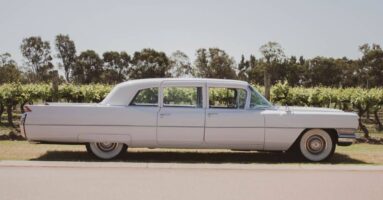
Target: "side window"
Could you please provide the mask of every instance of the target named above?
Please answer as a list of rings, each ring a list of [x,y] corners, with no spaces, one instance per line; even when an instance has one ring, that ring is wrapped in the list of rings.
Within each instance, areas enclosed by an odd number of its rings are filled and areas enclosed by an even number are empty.
[[[202,87],[165,87],[163,91],[163,106],[166,107],[185,107],[198,108],[202,108]]]
[[[246,90],[237,88],[221,88],[215,87],[217,88],[209,88],[209,108],[215,108],[236,109],[244,109],[245,107],[246,101],[246,97],[247,93]]]
[[[145,89],[139,90],[130,104],[130,105],[137,106],[157,106],[158,104],[158,88],[149,88]]]

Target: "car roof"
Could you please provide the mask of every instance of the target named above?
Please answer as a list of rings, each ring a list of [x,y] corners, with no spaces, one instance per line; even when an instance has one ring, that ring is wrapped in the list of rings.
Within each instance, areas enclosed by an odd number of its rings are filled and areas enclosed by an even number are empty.
[[[210,83],[216,83],[231,84],[244,85],[248,85],[248,83],[244,81],[228,79],[220,79],[202,78],[148,78],[144,79],[139,79],[126,81],[119,84],[118,85],[120,86],[137,85],[141,84],[144,85],[149,83],[154,84],[160,84],[160,83],[165,81],[186,82],[190,82],[199,83],[203,82]]]
[[[135,95],[137,91],[141,89],[155,87],[159,87],[162,83],[168,81],[172,83],[170,84],[177,83],[185,83],[193,85],[194,84],[206,83],[215,86],[232,87],[230,86],[241,87],[243,88],[248,86],[248,83],[244,81],[225,79],[219,79],[197,78],[149,78],[147,79],[143,79],[131,80],[117,84],[101,103],[101,104],[120,105],[127,105]]]

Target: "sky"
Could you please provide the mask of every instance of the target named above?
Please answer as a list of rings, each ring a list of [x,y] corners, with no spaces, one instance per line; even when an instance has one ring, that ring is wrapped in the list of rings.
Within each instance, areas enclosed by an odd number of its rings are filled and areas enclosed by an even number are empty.
[[[179,0],[87,0],[0,0],[0,54],[9,52],[19,64],[23,61],[20,51],[20,46],[22,39],[31,36],[41,36],[43,40],[51,41],[52,53],[56,54],[54,46],[54,39],[57,34],[68,34],[75,42],[78,52],[91,49],[101,54],[107,50],[126,51],[131,54],[144,48],[152,48],[170,54],[177,50],[184,51],[193,61],[196,49],[201,48],[217,47],[222,49],[239,61],[241,55],[249,56],[251,53],[260,58],[259,47],[269,41],[274,41],[280,43],[287,56],[295,55],[310,58],[317,56],[359,58],[361,54],[357,47],[365,43],[377,43],[383,46],[383,1],[375,0],[289,0],[263,0],[191,0],[187,1]]]

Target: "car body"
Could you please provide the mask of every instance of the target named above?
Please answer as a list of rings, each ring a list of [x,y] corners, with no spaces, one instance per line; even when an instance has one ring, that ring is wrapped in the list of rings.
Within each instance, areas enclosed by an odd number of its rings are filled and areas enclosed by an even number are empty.
[[[309,149],[311,153],[317,154],[316,149],[330,148],[332,152],[328,155],[312,158],[306,158],[313,161],[319,161],[329,158],[335,149],[335,144],[342,145],[350,145],[355,137],[355,131],[358,126],[358,116],[354,113],[345,112],[336,109],[301,107],[273,106],[247,82],[234,80],[181,78],[159,78],[127,81],[116,85],[102,102],[90,104],[82,103],[52,103],[41,105],[28,105],[25,113],[22,117],[21,129],[23,134],[29,141],[57,143],[74,143],[87,144],[88,150],[99,158],[108,159],[113,158],[122,152],[111,154],[118,145],[118,151],[123,151],[127,147],[170,148],[204,148],[273,151],[287,151],[302,140],[303,135],[308,132],[317,132],[311,140],[302,145]],[[98,155],[94,151],[100,150],[102,155]],[[326,141],[326,137],[332,140]]]

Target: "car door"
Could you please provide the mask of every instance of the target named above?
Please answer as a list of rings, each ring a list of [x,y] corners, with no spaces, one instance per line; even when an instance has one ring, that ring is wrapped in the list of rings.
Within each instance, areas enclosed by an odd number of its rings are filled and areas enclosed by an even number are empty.
[[[172,147],[195,147],[199,145],[203,142],[204,131],[205,111],[203,100],[205,91],[205,83],[201,82],[185,81],[186,82],[172,81],[166,81],[161,84],[161,107],[158,114],[157,137],[157,142],[159,146]]]
[[[119,126],[118,128],[119,132],[130,136],[132,141],[129,145],[134,146],[147,146],[151,147],[156,145],[156,139],[157,117],[159,110],[159,105],[158,101],[159,93],[159,86],[155,87],[150,87],[138,89],[130,103],[130,104],[123,109],[117,107],[114,112],[115,117],[119,116],[117,120],[123,120],[125,126]]]
[[[208,84],[207,88],[209,104],[206,110],[205,141],[209,146],[218,146],[228,148],[251,149],[262,149],[264,142],[264,117],[261,109],[249,109],[250,92],[247,87],[233,86],[227,86]]]

